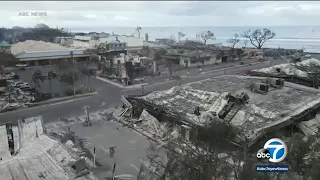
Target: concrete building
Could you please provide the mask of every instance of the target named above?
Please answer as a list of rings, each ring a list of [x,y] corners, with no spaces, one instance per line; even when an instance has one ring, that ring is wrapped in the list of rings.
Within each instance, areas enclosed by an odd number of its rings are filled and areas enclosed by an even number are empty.
[[[235,142],[243,144],[245,139],[249,140],[249,147],[260,140],[265,141],[268,136],[280,133],[284,132],[287,127],[293,126],[309,117],[312,118],[311,114],[320,108],[320,91],[307,87],[285,82],[280,79],[265,78],[241,76],[222,76],[174,87],[166,91],[156,91],[144,96],[128,97],[127,100],[135,107],[140,107],[133,110],[138,114],[144,109],[157,118],[161,122],[169,122],[189,126],[205,126],[209,123],[216,120],[222,121],[227,123],[242,130]],[[195,114],[197,106],[199,109],[199,115]]]
[[[73,37],[56,37],[55,39],[55,43],[56,43],[62,46],[69,47],[73,44]]]
[[[92,48],[96,47],[100,44],[103,43],[107,44],[111,43],[114,45],[111,47],[118,47],[118,45],[114,44],[115,42],[122,43],[126,43],[126,50],[131,51],[141,50],[143,46],[148,46],[152,48],[162,48],[166,47],[165,45],[161,45],[154,43],[144,41],[144,39],[130,36],[114,36],[104,37],[84,36],[75,36],[74,41],[72,46],[75,48]]]
[[[92,48],[97,46],[101,43],[103,43],[103,41],[101,41],[93,36],[75,36],[73,39],[73,43],[69,46],[76,48]]]
[[[13,44],[11,48],[11,53],[22,63],[24,63],[30,66],[44,65],[55,64],[59,63],[61,61],[67,61],[71,62],[71,52],[73,52],[73,57],[75,61],[75,62],[80,61],[84,61],[88,60],[90,55],[85,53],[85,49],[73,49],[64,47],[59,45],[60,44],[49,43],[41,41],[36,41],[28,40],[24,42],[20,42],[16,44]]]
[[[226,62],[228,57],[224,56],[221,56],[221,52],[219,51],[208,53],[209,52],[197,51],[192,51],[190,52],[181,53],[177,52],[170,52],[166,55],[163,56],[163,58],[167,59],[172,60],[173,63],[185,67],[192,67],[206,65],[215,64],[219,64],[223,62]]]

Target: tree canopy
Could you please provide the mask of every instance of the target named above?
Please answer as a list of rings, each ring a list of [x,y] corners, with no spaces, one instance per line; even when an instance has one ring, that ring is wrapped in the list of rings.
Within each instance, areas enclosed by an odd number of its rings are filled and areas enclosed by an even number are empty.
[[[14,57],[16,56],[14,56],[9,52],[4,51],[0,51],[0,66],[13,66],[15,65],[20,61]]]
[[[208,43],[207,42],[207,40],[212,39],[210,40],[215,40],[214,33],[209,30],[205,32],[203,32],[197,35],[197,38],[201,38],[204,44]]]
[[[265,42],[269,40],[274,38],[276,35],[275,33],[270,30],[266,28],[262,28],[264,29],[257,29],[253,31],[250,30],[250,29],[246,31],[242,34],[242,37],[249,39],[250,43],[255,47],[258,49],[261,49]]]
[[[232,48],[234,48],[236,44],[238,44],[240,41],[239,37],[238,39],[239,36],[236,32],[233,37],[234,38],[228,39],[228,41],[227,42],[231,44]]]
[[[70,36],[70,34],[67,29],[63,28],[57,29],[59,28],[50,28],[48,25],[42,23],[38,24],[33,28],[13,27],[15,28],[0,28],[0,41],[4,41],[3,40],[7,41],[11,43],[15,43],[24,41],[28,40],[32,40],[50,42],[54,42],[55,37],[63,37]]]

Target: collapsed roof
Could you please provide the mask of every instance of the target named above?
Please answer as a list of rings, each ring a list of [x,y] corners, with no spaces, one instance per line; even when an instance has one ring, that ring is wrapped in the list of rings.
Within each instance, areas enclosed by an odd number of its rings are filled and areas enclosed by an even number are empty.
[[[308,72],[304,71],[303,68],[304,67],[312,66],[313,65],[320,66],[320,60],[314,58],[310,58],[297,63],[296,64],[292,63],[288,63],[276,65],[268,68],[264,68],[256,70],[251,70],[254,72],[256,72],[268,74],[277,74],[292,75],[304,78],[307,78],[308,76]]]
[[[254,141],[260,137],[263,133],[273,131],[291,123],[292,118],[310,108],[320,104],[320,97],[317,90],[305,87],[298,86],[286,82],[285,86],[281,88],[272,88],[268,93],[264,94],[257,93],[250,90],[250,86],[254,83],[259,83],[266,78],[236,76],[223,76],[215,78],[209,79],[174,87],[165,91],[157,91],[144,96],[127,98],[131,103],[136,105],[147,104],[155,107],[165,113],[175,117],[176,121],[179,121],[184,124],[201,125],[205,125],[209,122],[218,118],[243,130],[245,136],[250,140]],[[242,93],[246,93],[250,99],[242,105],[232,106],[223,118],[220,117],[221,111],[227,106],[229,101],[228,94],[234,95]],[[195,107],[200,107],[200,116],[194,115]]]

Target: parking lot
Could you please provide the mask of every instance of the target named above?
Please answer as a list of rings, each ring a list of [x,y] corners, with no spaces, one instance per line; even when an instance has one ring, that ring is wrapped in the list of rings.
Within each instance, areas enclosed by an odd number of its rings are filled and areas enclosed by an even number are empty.
[[[18,68],[6,74],[6,77],[8,85],[7,91],[0,97],[0,112],[14,110],[14,109],[27,106],[27,104],[35,101],[39,101],[45,100],[49,98],[56,97],[64,97],[73,94],[73,88],[72,81],[72,71],[67,68],[63,68],[56,66],[41,66],[36,67],[32,67]],[[77,94],[82,92],[79,91],[85,86],[90,86],[90,79],[88,75],[85,75],[79,71],[74,71],[75,77],[73,78],[76,91]],[[37,85],[33,80],[33,76],[36,71],[41,72],[41,76],[44,76],[43,81],[39,80]],[[49,72],[53,72],[58,76],[49,80],[48,75]],[[35,94],[35,88],[43,97],[39,99]],[[64,76],[69,78],[69,80],[61,80]],[[71,76],[66,76],[67,73]]]

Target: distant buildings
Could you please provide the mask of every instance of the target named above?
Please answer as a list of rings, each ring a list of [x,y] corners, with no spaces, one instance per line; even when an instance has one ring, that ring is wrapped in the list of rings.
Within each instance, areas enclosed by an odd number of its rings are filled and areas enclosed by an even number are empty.
[[[219,64],[223,62],[228,62],[230,59],[229,51],[230,53],[230,48],[216,47],[204,46],[195,42],[187,41],[183,44],[179,43],[172,45],[170,49],[168,49],[168,53],[164,56],[162,57],[165,59],[172,60],[173,63],[185,67],[192,67],[202,65]]]
[[[96,47],[100,44],[102,43],[106,44],[118,42],[119,43],[126,43],[126,48],[128,51],[132,51],[141,50],[144,46],[148,46],[151,48],[163,48],[167,46],[145,41],[144,39],[130,36],[111,36],[107,37],[87,36],[75,36],[73,40],[73,44],[71,46],[75,48],[92,48]],[[115,48],[118,45],[114,45]]]
[[[56,43],[62,46],[69,47],[73,44],[73,37],[56,37],[54,41]]]
[[[10,52],[10,50],[11,44],[7,43],[9,42],[3,41],[1,42],[0,43],[0,50],[3,51]]]

